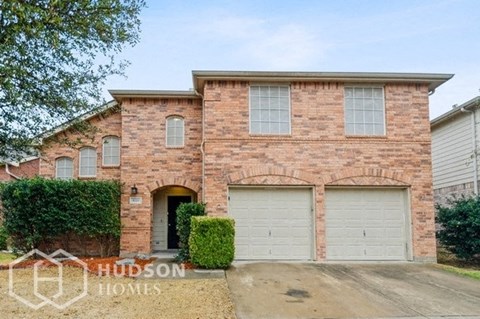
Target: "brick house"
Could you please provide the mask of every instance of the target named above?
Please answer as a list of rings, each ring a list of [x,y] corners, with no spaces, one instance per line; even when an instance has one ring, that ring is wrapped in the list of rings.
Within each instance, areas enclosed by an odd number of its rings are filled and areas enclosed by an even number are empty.
[[[4,162],[0,166],[0,182],[7,181],[11,181],[16,179],[25,178],[30,178],[35,176],[39,174],[39,169],[40,159],[37,157],[27,157],[19,161],[5,160],[0,161],[0,162]]]
[[[480,104],[480,95],[460,105],[456,105],[449,111],[439,116],[431,121],[432,143],[432,161],[433,177],[434,199],[436,204],[446,205],[449,199],[463,195],[468,196],[478,194],[478,184],[480,171],[479,164],[478,150],[480,146],[479,136],[480,130],[480,123],[478,111]]]
[[[175,210],[180,202],[201,201],[207,203],[208,215],[232,216],[236,222],[236,259],[360,260],[410,260],[431,262],[436,260],[435,229],[432,190],[431,147],[428,95],[453,75],[446,74],[269,72],[193,71],[194,90],[177,91],[115,90],[109,92],[116,100],[85,116],[100,130],[80,148],[61,146],[46,138],[40,168],[40,175],[53,178],[118,179],[124,184],[121,206],[122,229],[121,255],[177,248],[175,230]],[[54,136],[71,139],[77,137],[66,126],[53,131]]]

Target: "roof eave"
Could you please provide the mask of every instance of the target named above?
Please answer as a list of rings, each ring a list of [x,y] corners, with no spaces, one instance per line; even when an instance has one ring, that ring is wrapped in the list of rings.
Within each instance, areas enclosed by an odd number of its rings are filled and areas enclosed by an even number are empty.
[[[478,96],[466,102],[441,115],[432,120],[431,120],[430,124],[432,128],[446,121],[447,120],[452,118],[456,116],[462,112],[461,110],[464,109],[468,109],[480,106],[480,96]]]
[[[126,98],[181,98],[196,99],[201,98],[192,91],[182,91],[152,90],[109,90],[110,95],[117,101],[121,101]]]
[[[197,90],[203,90],[204,85],[206,80],[225,80],[266,81],[331,81],[350,82],[387,83],[400,82],[419,83],[429,83],[429,91],[433,91],[439,86],[453,77],[453,74],[421,73],[392,73],[370,72],[274,72],[252,71],[197,71],[193,70],[192,74],[194,86]]]
[[[43,139],[44,140],[57,134],[69,128],[74,122],[81,121],[87,121],[100,114],[101,114],[109,109],[118,105],[117,101],[113,100],[102,105],[71,120],[59,125],[44,133],[37,136],[38,142],[39,145],[43,143]]]

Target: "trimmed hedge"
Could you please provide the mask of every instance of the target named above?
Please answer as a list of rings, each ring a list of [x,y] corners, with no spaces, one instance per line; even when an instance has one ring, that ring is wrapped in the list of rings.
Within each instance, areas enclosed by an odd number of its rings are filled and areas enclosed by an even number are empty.
[[[176,214],[176,225],[177,231],[179,238],[179,251],[176,260],[181,262],[190,261],[189,245],[189,241],[191,226],[191,220],[193,216],[205,216],[205,204],[199,203],[181,203],[177,209]]]
[[[100,256],[111,255],[118,245],[120,236],[120,200],[121,188],[119,182],[109,181],[100,181],[58,180],[38,178],[24,179],[7,183],[2,187],[0,195],[2,203],[3,225],[11,238],[14,250],[20,252],[26,252],[32,249],[41,247],[48,247],[51,242],[74,238],[92,238],[101,246]],[[68,251],[68,242],[62,247]],[[87,251],[85,246],[83,251]]]
[[[459,258],[466,260],[473,259],[476,255],[480,255],[480,196],[472,197],[462,197],[449,200],[448,207],[437,206],[437,222],[441,224],[441,229],[437,232],[437,236],[441,244],[448,250],[453,253]]]
[[[211,217],[206,216],[202,217],[192,217],[191,233],[189,241],[191,260],[193,264],[202,268],[212,269],[219,268],[228,268],[234,259],[234,239],[235,233],[234,224],[234,220],[230,218],[220,217]]]

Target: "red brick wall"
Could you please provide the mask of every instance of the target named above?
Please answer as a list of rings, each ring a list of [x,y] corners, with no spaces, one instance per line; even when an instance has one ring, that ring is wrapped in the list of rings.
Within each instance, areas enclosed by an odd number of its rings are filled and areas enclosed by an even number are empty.
[[[227,184],[245,184],[242,180],[248,178],[250,183],[282,183],[286,176],[299,182],[290,184],[314,184],[316,192],[317,259],[325,259],[324,202],[325,185],[331,182],[342,186],[342,178],[346,186],[357,181],[348,177],[366,177],[376,185],[392,185],[391,180],[397,180],[400,185],[409,185],[411,200],[413,254],[416,260],[435,260],[434,212],[432,195],[429,116],[428,105],[428,89],[426,85],[389,84],[385,88],[386,118],[387,137],[345,137],[344,129],[343,83],[291,83],[291,96],[292,132],[290,136],[249,136],[249,118],[248,83],[241,82],[207,81],[204,93],[205,98],[206,142],[206,183],[205,188],[208,213],[218,215],[227,214]]]
[[[39,174],[39,165],[40,159],[34,159],[29,161],[21,163],[17,166],[9,165],[8,168],[11,173],[18,177],[28,178],[33,177]],[[8,181],[16,179],[7,173],[6,170],[5,165],[0,165],[0,181]]]
[[[152,192],[164,186],[183,186],[189,188],[198,193],[200,192],[201,178],[201,153],[200,148],[202,131],[201,122],[202,117],[201,100],[196,98],[188,99],[151,99],[134,98],[123,101],[122,126],[122,156],[121,179],[127,190],[122,196],[122,223],[121,254],[132,252],[151,252],[152,216]],[[185,136],[185,146],[181,148],[166,148],[165,128],[166,116],[178,115],[184,118]],[[129,204],[130,188],[134,183],[138,189],[137,197],[142,197],[142,204]]]
[[[73,147],[63,144],[56,143],[51,139],[44,142],[40,164],[40,175],[49,178],[55,178],[55,160],[60,157],[66,156],[73,159],[74,169],[74,178],[78,178],[79,168],[79,149],[86,146],[95,148],[97,153],[97,164],[96,179],[111,180],[120,180],[120,167],[111,167],[102,165],[102,139],[106,136],[113,136],[122,137],[121,119],[121,115],[119,112],[110,114],[94,117],[89,121],[98,129],[95,133],[92,139],[84,137],[76,133],[66,131],[59,133],[59,138],[66,138],[73,141],[78,138],[82,138],[82,143]],[[85,180],[90,178],[81,178]]]

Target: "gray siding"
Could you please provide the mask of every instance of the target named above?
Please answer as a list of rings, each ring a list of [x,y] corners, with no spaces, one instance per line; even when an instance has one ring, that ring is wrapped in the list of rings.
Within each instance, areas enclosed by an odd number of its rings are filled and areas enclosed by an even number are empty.
[[[436,189],[472,182],[473,178],[472,138],[471,119],[469,113],[462,113],[449,120],[448,120],[432,129],[432,157],[433,179],[433,187]]]

